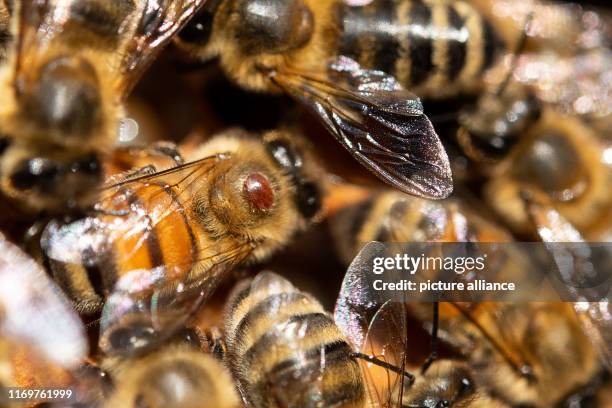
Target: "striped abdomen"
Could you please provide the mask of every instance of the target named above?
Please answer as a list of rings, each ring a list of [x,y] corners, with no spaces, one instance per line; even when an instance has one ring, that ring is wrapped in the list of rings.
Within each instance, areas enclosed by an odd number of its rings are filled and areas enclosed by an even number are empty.
[[[83,233],[83,240],[105,242],[104,249],[100,251],[87,248],[80,254],[82,263],[64,263],[50,259],[51,268],[57,281],[71,296],[83,312],[94,312],[101,307],[103,300],[112,290],[119,279],[133,271],[142,270],[151,270],[162,267],[167,281],[175,281],[186,277],[200,258],[198,249],[200,244],[189,220],[187,211],[182,204],[177,191],[172,187],[153,184],[133,190],[126,187],[120,191],[120,200],[116,195],[105,201],[104,211],[113,211],[113,215],[102,215],[84,220],[91,227]],[[49,236],[48,246],[61,245],[54,236]],[[76,223],[61,227],[64,231],[74,227]],[[55,235],[61,239],[62,232]]]
[[[492,65],[501,44],[488,22],[466,1],[398,0],[374,0],[369,5],[356,7],[343,6],[341,15],[343,29],[339,43],[339,54],[351,57],[367,68],[381,70],[392,75],[403,85],[420,96],[433,98],[449,96],[471,89],[478,81],[483,71]]]
[[[226,311],[226,336],[229,361],[243,395],[255,407],[313,406],[314,401],[319,401],[319,406],[347,407],[365,407],[365,388],[358,363],[351,356],[351,349],[332,319],[317,301],[308,295],[300,292],[284,279],[272,273],[264,272],[252,282],[245,282],[236,289],[228,304]]]

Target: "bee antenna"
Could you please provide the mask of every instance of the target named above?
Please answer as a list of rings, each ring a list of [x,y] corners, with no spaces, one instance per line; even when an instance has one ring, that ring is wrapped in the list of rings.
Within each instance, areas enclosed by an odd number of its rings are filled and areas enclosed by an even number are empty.
[[[421,374],[425,374],[431,365],[438,357],[438,336],[439,314],[439,302],[435,301],[437,302],[433,302],[433,317],[431,335],[431,351],[428,357],[421,367]]]
[[[391,364],[381,360],[377,358],[363,353],[357,352],[353,352],[350,354],[352,358],[357,358],[376,365],[389,370],[397,374],[402,375],[408,379],[411,386],[414,383],[415,377],[414,375],[406,371]]]
[[[496,96],[500,96],[505,90],[509,84],[512,76],[517,66],[520,53],[524,50],[527,40],[527,33],[529,25],[533,19],[533,11],[530,11],[526,17],[521,36],[512,54],[512,61],[510,67],[506,76],[499,86],[495,94]]]

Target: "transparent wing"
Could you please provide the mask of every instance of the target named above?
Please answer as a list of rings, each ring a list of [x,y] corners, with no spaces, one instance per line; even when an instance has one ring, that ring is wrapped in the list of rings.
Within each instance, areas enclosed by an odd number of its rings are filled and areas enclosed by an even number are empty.
[[[97,62],[96,69],[104,70],[115,81],[118,93],[126,96],[142,73],[163,48],[206,0],[143,0],[133,1],[67,0],[22,0],[17,3],[20,9],[17,37],[17,68],[41,63],[50,54],[68,52],[72,55],[88,55]],[[18,75],[26,75],[28,70],[17,69]]]
[[[156,228],[167,225],[190,215],[187,211],[194,197],[193,192],[201,183],[206,183],[207,177],[221,158],[220,156],[213,156],[162,171],[125,180],[105,187],[100,193],[94,212],[89,216],[66,224],[52,223],[48,226],[42,240],[43,249],[50,260],[70,264],[82,264],[104,268],[115,267],[109,263],[108,254],[117,248],[114,261],[123,264],[145,255],[148,250],[147,243],[153,236]],[[139,269],[149,264],[140,262]]]
[[[0,335],[31,346],[39,352],[51,362],[65,368],[74,368],[85,358],[88,348],[83,325],[65,297],[36,262],[0,235]]]
[[[612,296],[612,256],[609,245],[595,243],[587,244],[579,232],[559,213],[550,207],[541,205],[531,199],[526,199],[527,211],[539,234],[551,253],[557,266],[560,278],[570,297],[575,300],[574,307],[579,317],[581,323],[592,343],[597,347],[604,362],[608,367],[612,367],[612,310],[610,303]]]
[[[120,64],[119,89],[123,95],[127,95],[140,76],[161,50],[207,0],[142,0],[137,22],[134,32],[122,47]]]
[[[235,247],[231,252],[219,253],[211,266],[196,276],[186,276],[180,279],[171,279],[172,272],[166,265],[144,270],[133,270],[120,278],[104,306],[100,323],[100,339],[99,344],[102,351],[109,355],[133,356],[142,354],[158,347],[185,326],[188,319],[193,316],[231,270],[242,262],[250,251],[250,246]]]
[[[329,75],[324,78],[315,74],[288,70],[277,73],[271,78],[280,88],[311,109],[334,136],[356,159],[384,181],[405,192],[429,198],[444,198],[452,192],[452,177],[447,155],[431,123],[424,113],[419,99],[401,88],[394,78],[382,72],[362,69],[355,61],[345,57],[341,57],[329,66]]]
[[[612,308],[610,304],[610,297],[612,297],[612,293],[610,293],[607,299],[600,302],[578,302],[574,303],[574,308],[578,315],[583,328],[591,342],[596,346],[600,353],[602,360],[608,369],[612,369]]]
[[[95,54],[100,63],[97,68],[111,67],[111,55],[117,51],[115,44],[122,38],[130,33],[131,23],[136,11],[133,3],[125,1],[117,2],[105,2],[94,0],[16,0],[17,15],[16,48],[16,73],[22,77],[30,75],[30,70],[24,68],[41,64],[50,56],[67,54],[76,55],[89,51]]]
[[[371,242],[365,246],[350,266],[343,281],[334,313],[336,324],[352,344],[353,348],[368,356],[375,358],[400,370],[407,371],[406,357],[409,346],[407,328],[407,315],[405,303],[389,298],[373,289],[371,273],[363,273],[371,268],[373,258],[384,254],[384,245],[378,242]],[[408,384],[408,378],[384,367],[365,361],[361,361],[363,375],[367,384],[367,390],[371,400],[385,407],[399,407],[404,386]]]

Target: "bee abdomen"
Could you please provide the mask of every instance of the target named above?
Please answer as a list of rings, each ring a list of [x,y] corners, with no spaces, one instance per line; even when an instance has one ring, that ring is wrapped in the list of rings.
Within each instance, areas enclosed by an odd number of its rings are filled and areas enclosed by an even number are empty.
[[[482,72],[493,64],[497,52],[501,45],[490,25],[471,5],[462,1],[444,2],[425,0],[375,0],[368,5],[356,7],[344,6],[341,20],[342,32],[339,44],[339,54],[348,56],[356,60],[365,68],[381,70],[396,77],[401,84],[420,95],[437,96],[431,92],[451,93],[460,91],[478,78]],[[442,85],[446,90],[439,90]]]
[[[318,398],[324,406],[336,406],[340,407],[363,406],[365,391],[358,364],[351,356],[352,350],[335,325],[334,321],[312,297],[298,291],[282,278],[271,275],[283,285],[282,291],[263,296],[250,286],[244,287],[233,296],[228,307],[226,330],[228,353],[231,366],[245,395],[251,399],[252,406],[308,406],[308,402]]]

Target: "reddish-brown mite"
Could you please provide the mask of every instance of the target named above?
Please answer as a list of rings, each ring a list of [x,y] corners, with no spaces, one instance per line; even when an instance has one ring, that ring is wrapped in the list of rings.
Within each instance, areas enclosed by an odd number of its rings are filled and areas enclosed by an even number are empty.
[[[268,210],[273,207],[275,195],[271,185],[267,177],[260,173],[252,173],[245,179],[243,186],[243,190],[249,203],[256,209],[262,211]]]

